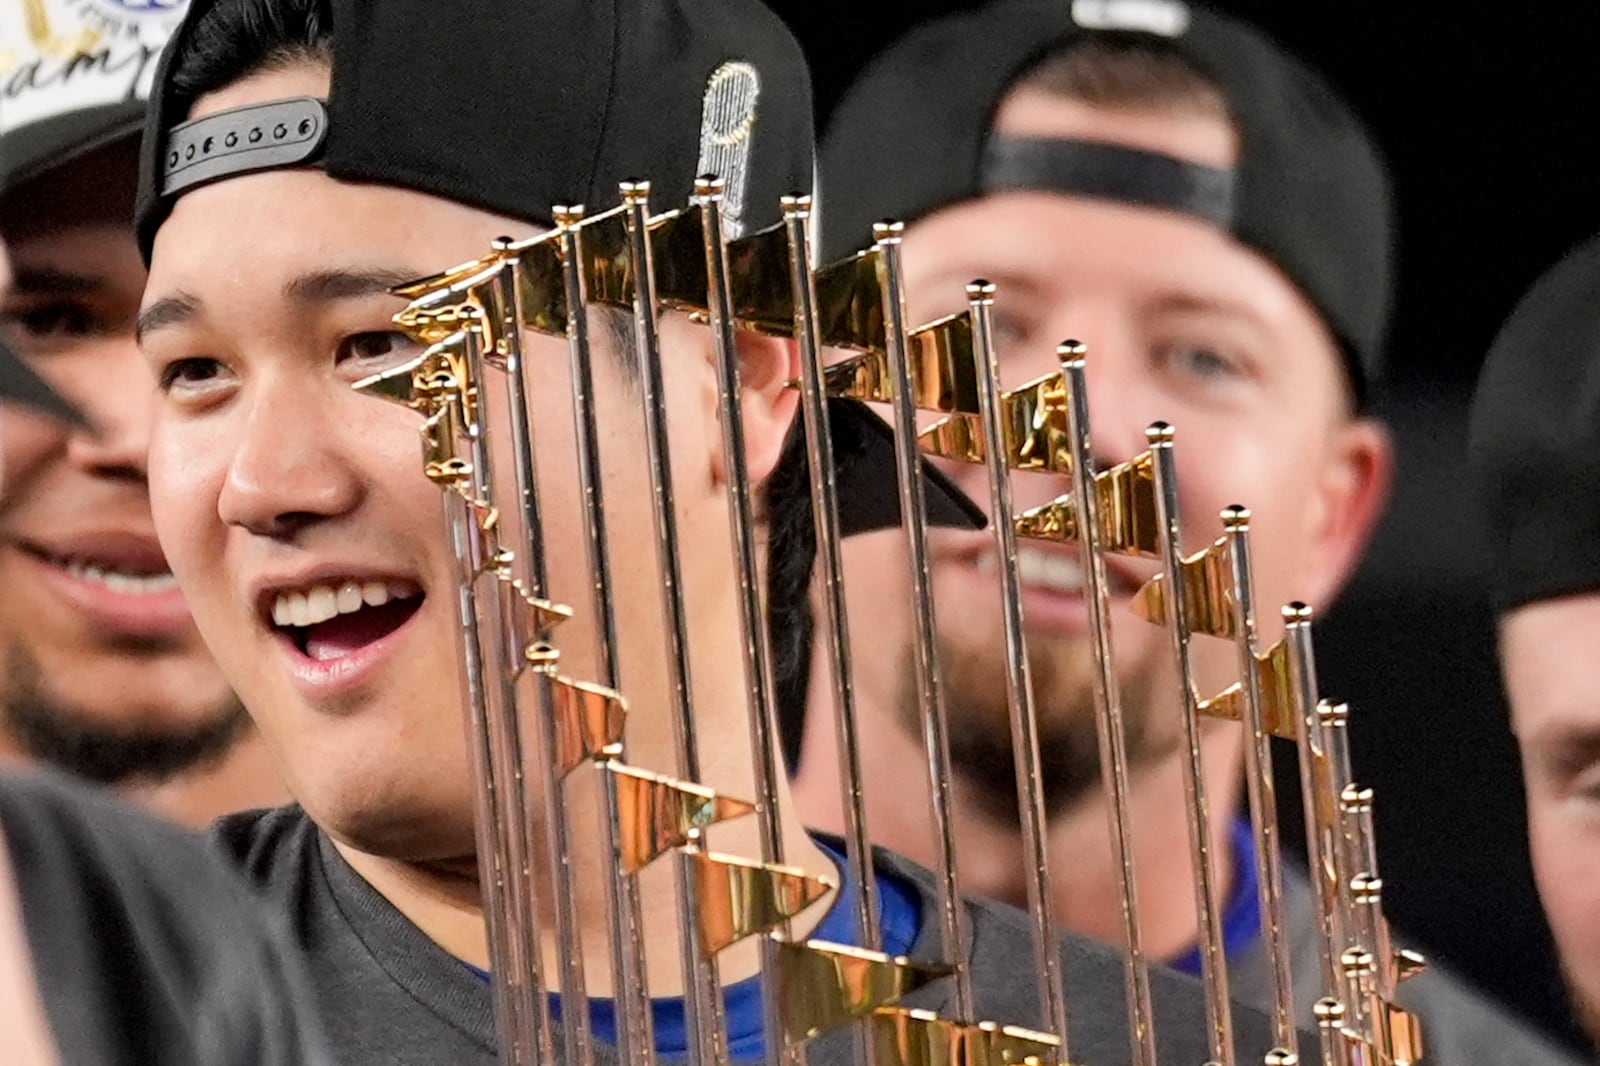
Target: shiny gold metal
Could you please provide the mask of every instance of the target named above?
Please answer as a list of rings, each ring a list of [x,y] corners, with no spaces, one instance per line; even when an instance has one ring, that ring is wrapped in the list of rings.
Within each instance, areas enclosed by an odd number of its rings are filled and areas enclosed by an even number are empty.
[[[1063,376],[1058,372],[1043,376],[999,396],[999,414],[1005,446],[1002,450],[1005,464],[1012,470],[1070,474],[1072,455],[1062,415],[1067,403]],[[986,435],[980,416],[955,412],[924,430],[921,439],[924,450],[929,454],[957,461],[979,464],[986,461]]]
[[[664,854],[684,848],[697,839],[701,830],[720,821],[754,813],[755,804],[719,795],[709,788],[663,775],[613,762],[607,762],[599,768],[616,780],[621,805],[625,868],[632,874]]]
[[[874,951],[813,940],[802,943],[778,942],[780,983],[777,998],[782,1011],[783,1032],[788,1041],[797,1045],[899,1002],[906,995],[952,972],[952,967],[930,965]]]
[[[600,786],[614,983],[623,990],[625,1062],[653,1061],[635,874],[653,860],[673,856],[680,876],[691,1060],[709,1066],[725,1058],[716,955],[741,939],[761,937],[771,1063],[817,1035],[857,1023],[865,1061],[936,1066],[1067,1063],[1066,1001],[1048,891],[1038,753],[1015,569],[1015,537],[1077,542],[1084,556],[1098,657],[1101,737],[1130,954],[1126,988],[1136,1066],[1154,1062],[1154,1038],[1130,860],[1126,753],[1122,750],[1102,556],[1108,553],[1160,560],[1165,571],[1135,596],[1134,610],[1171,631],[1185,686],[1188,806],[1207,809],[1198,759],[1198,716],[1242,720],[1250,735],[1246,762],[1271,953],[1282,947],[1281,881],[1271,788],[1270,736],[1293,741],[1299,754],[1325,978],[1318,1010],[1322,1066],[1413,1066],[1422,1051],[1416,1020],[1393,1004],[1393,990],[1423,964],[1390,944],[1372,834],[1372,793],[1351,783],[1343,706],[1318,701],[1307,608],[1288,608],[1284,640],[1257,650],[1244,509],[1223,513],[1224,536],[1198,554],[1182,556],[1171,429],[1152,430],[1147,451],[1097,472],[1090,450],[1082,348],[1063,346],[1061,370],[1002,393],[991,321],[995,289],[979,284],[965,312],[913,329],[905,323],[897,225],[879,225],[872,249],[820,269],[811,266],[808,200],[789,198],[783,225],[730,240],[723,226],[722,185],[706,177],[689,204],[651,216],[647,183],[624,184],[620,206],[591,216],[575,206],[555,210],[556,228],[398,290],[410,302],[396,322],[429,348],[416,360],[357,387],[420,414],[424,473],[444,491],[462,592],[463,685],[474,738],[474,790],[502,1046],[513,1064],[549,1060],[558,1032],[571,1062],[583,1062],[587,1047],[549,1020],[532,906],[535,877],[562,895],[564,852],[554,845],[541,872],[532,867],[515,736],[516,700],[534,694],[547,825],[561,827],[566,780],[592,773]],[[875,949],[878,933],[850,697],[851,666],[844,612],[826,403],[838,397],[893,405],[900,496],[923,649],[933,649],[932,594],[927,578],[918,453],[989,466],[997,539],[1009,578],[1008,659],[1030,885],[1045,1033],[976,1020],[960,966],[890,957]],[[737,331],[750,330],[797,341],[824,597],[846,793],[848,864],[864,948],[793,937],[789,925],[833,886],[783,862],[770,717],[774,699],[755,551],[753,484],[743,465]],[[683,313],[712,329],[750,708],[758,800],[733,799],[700,784],[688,662],[690,628],[681,597],[658,327],[663,313]],[[679,764],[670,777],[626,762],[627,703],[621,695],[587,313],[598,306],[630,314],[638,344]],[[566,339],[588,560],[598,677],[565,677],[556,638],[574,609],[552,601],[545,578],[522,331]],[[947,780],[936,655],[919,657],[919,695],[941,839],[941,940],[959,961],[963,937],[948,812],[939,814],[939,779]],[[1216,892],[1197,884],[1209,993],[1212,1066],[1233,1056],[1216,923]],[[1189,638],[1231,640],[1239,650],[1240,682],[1205,700],[1189,684]],[[1010,510],[1008,480],[1018,470],[1070,476],[1074,490],[1018,516]],[[750,813],[761,819],[760,857],[708,853],[706,827]],[[1297,1066],[1287,980],[1274,977],[1278,1046],[1265,1055],[1270,1066]],[[899,1005],[904,995],[953,974],[958,989],[950,1018]],[[563,991],[585,987],[568,919],[554,906]],[[1196,869],[1211,869],[1204,826],[1190,840]],[[918,435],[915,412],[934,412],[940,420]],[[824,348],[853,353],[827,367]],[[489,447],[509,426],[510,448]]]
[[[700,948],[711,956],[741,940],[782,926],[837,887],[830,880],[810,875],[800,869],[697,850],[690,853],[700,902],[698,914]]]
[[[964,1024],[942,1017],[929,1010],[879,1010],[871,1016],[875,1042],[882,1059],[908,1066],[1013,1066],[1017,1064],[1062,1062],[1064,1053],[1058,1038],[1050,1034],[991,1023]]]

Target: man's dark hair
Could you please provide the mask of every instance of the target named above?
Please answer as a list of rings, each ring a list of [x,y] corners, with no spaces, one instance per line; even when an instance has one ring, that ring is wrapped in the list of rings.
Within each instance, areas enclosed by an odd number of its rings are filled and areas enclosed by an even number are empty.
[[[334,30],[330,0],[225,0],[206,9],[176,44],[169,72],[170,91],[191,101],[256,73],[304,62],[332,64]],[[798,725],[791,729],[789,717],[803,714],[811,628],[807,596],[814,549],[803,436],[795,426],[764,495],[761,509],[767,521],[767,565],[768,609],[785,753],[792,764],[798,751]],[[637,349],[628,315],[596,307],[603,333],[626,370],[638,368]]]

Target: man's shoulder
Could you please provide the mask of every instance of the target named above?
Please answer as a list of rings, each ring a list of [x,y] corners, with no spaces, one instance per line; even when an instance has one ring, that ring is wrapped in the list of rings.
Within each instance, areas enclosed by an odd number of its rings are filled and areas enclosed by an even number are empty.
[[[1040,982],[1034,964],[1034,920],[1026,911],[1002,902],[969,896],[963,899],[969,937],[967,956],[978,1010],[985,1020],[1037,1029],[1048,1028],[1040,1007]],[[1131,1062],[1125,988],[1126,961],[1123,951],[1065,929],[1056,935],[1056,946],[1064,971],[1074,1060],[1090,1066]],[[1203,988],[1198,980],[1164,967],[1151,966],[1150,981],[1155,1010],[1159,1057],[1163,1061],[1204,1061],[1209,1057]],[[875,848],[875,866],[914,886],[921,898],[925,935],[919,943],[938,943],[925,932],[938,922],[935,874],[893,852]],[[1260,1058],[1271,1045],[1271,1030],[1265,1015],[1236,1004],[1234,1011],[1236,1043],[1241,1061]]]
[[[0,813],[37,974],[51,1022],[71,1061],[123,1062],[128,1061],[302,1063],[324,1061],[308,1046],[315,1036],[298,959],[271,918],[263,914],[247,888],[195,834],[124,805],[116,796],[49,773],[0,774]]]
[[[1552,1040],[1445,965],[1431,962],[1428,970],[1403,984],[1396,994],[1399,1005],[1414,1013],[1421,1021],[1426,1061],[1442,1066],[1473,1066],[1478,1063],[1520,1063],[1529,1066],[1576,1066],[1584,1060]]]

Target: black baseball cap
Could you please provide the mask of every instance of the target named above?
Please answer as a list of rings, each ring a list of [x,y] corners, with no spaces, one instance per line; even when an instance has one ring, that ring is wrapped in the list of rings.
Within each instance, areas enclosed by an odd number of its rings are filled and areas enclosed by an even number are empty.
[[[146,100],[162,48],[184,14],[188,0],[16,0],[0,5],[0,53],[15,57],[16,64],[7,80],[5,99],[0,104],[0,195],[107,144],[135,137],[142,130]]]
[[[1494,341],[1482,369],[1473,403],[1469,449],[1471,466],[1486,520],[1491,601],[1503,613],[1529,603],[1600,589],[1600,238],[1592,238],[1572,251],[1540,279],[1522,299]]]
[[[1113,199],[1196,215],[1216,224],[1278,266],[1303,291],[1340,343],[1358,397],[1379,374],[1392,297],[1393,226],[1389,178],[1378,150],[1359,118],[1322,76],[1248,25],[1178,0],[1004,0],[917,27],[878,58],[851,89],[831,120],[822,146],[822,247],[833,258],[869,241],[873,222],[888,218],[910,223],[941,208],[1003,189],[1037,188]],[[1202,167],[1172,157],[1099,143],[999,137],[991,131],[996,110],[1012,86],[1037,63],[1077,43],[1094,39],[1159,41],[1216,83],[1229,106],[1240,140],[1239,161],[1231,170]]]
[[[621,182],[648,178],[655,210],[687,205],[695,179],[712,168],[725,182],[734,231],[750,232],[780,222],[782,197],[811,190],[816,174],[809,74],[797,42],[770,10],[746,0],[306,0],[332,28],[332,77],[328,100],[296,98],[189,119],[193,101],[174,85],[173,69],[212,33],[209,20],[260,0],[194,0],[155,76],[142,151],[137,230],[147,262],[157,233],[177,197],[202,185],[265,169],[317,167],[337,179],[407,188],[538,224],[553,223],[552,205],[582,202],[595,211],[617,202]],[[855,401],[833,400],[828,405],[836,448],[842,527],[851,533],[898,522],[893,439],[882,419]],[[930,522],[981,528],[983,512],[926,463]],[[723,130],[711,87],[735,67],[755,88],[754,114],[735,108],[734,127]],[[751,145],[745,153],[718,154],[732,141]],[[790,446],[785,460],[799,463],[804,450]]]

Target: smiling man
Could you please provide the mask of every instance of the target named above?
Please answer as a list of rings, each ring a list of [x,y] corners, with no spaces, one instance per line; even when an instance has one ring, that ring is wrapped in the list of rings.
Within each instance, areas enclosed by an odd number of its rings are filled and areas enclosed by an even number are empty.
[[[156,528],[204,635],[274,751],[299,807],[226,820],[220,837],[298,932],[337,1048],[348,1063],[492,1063],[496,1047],[488,972],[458,661],[458,574],[444,529],[441,492],[422,475],[417,413],[360,395],[351,386],[417,355],[391,319],[405,304],[388,287],[479,256],[502,234],[521,239],[550,227],[552,203],[614,204],[619,181],[648,176],[657,209],[684,203],[697,172],[709,80],[732,60],[750,65],[761,84],[745,178],[731,192],[751,229],[776,222],[781,195],[810,186],[813,172],[808,84],[797,47],[770,12],[745,0],[504,2],[500,0],[197,0],[158,77],[147,136],[139,226],[151,273],[140,322],[141,343],[160,388],[150,462]],[[754,775],[740,663],[742,642],[709,332],[684,314],[663,318],[664,410],[670,431],[703,783],[742,796]],[[676,764],[648,486],[639,461],[639,370],[631,320],[596,314],[594,370],[631,762],[664,770]],[[795,420],[793,346],[752,333],[739,336],[748,466],[775,524],[801,501],[770,498]],[[972,902],[972,971],[982,1017],[1038,1026],[1036,979],[1013,966],[1030,942],[1022,913]],[[668,867],[643,872],[645,954],[662,1056],[685,1055],[678,920]],[[1088,1063],[1123,1063],[1120,965],[1111,951],[1070,938],[1061,945],[1081,1018],[1074,1056]],[[924,958],[941,957],[930,874],[885,853],[872,864],[887,949]],[[555,598],[585,605],[588,576],[576,479],[568,468],[541,485],[544,540]],[[527,394],[544,456],[567,453],[571,406],[565,340],[524,332]],[[598,840],[575,833],[573,866],[589,996],[611,996]],[[722,956],[729,1043],[738,1059],[758,1056],[766,1043],[753,944]],[[1175,1062],[1203,1058],[1203,1023],[1196,985],[1170,973],[1157,978],[1165,1053]],[[833,845],[807,835],[785,791],[777,801],[788,863],[817,872],[834,868]],[[584,610],[558,631],[564,671],[592,677],[593,620]],[[758,830],[747,818],[711,830],[717,850],[756,855]],[[850,939],[849,909],[821,901],[797,923]],[[854,1041],[840,1033],[815,1045],[811,1062],[854,1061]],[[1252,1014],[1240,1023],[1241,1054],[1266,1050],[1265,1026]],[[619,1057],[597,1007],[598,1062]],[[586,778],[569,785],[577,812],[593,811]],[[556,973],[554,939],[545,938],[546,976]],[[937,1007],[942,992],[931,986],[913,1001]]]
[[[1356,563],[1387,495],[1392,459],[1386,431],[1360,412],[1380,363],[1392,284],[1389,188],[1382,161],[1356,116],[1321,77],[1251,27],[1171,0],[1008,0],[916,29],[872,65],[842,103],[823,141],[824,252],[843,255],[860,229],[883,217],[907,222],[903,248],[909,318],[918,323],[964,309],[963,285],[980,277],[999,286],[994,311],[1004,386],[1014,387],[1058,368],[1057,345],[1071,337],[1085,343],[1096,452],[1103,468],[1144,451],[1151,422],[1174,424],[1186,551],[1196,551],[1220,536],[1223,507],[1248,505],[1262,646],[1280,636],[1276,608],[1296,599],[1326,607]],[[1060,922],[1113,943],[1123,942],[1120,893],[1107,825],[1095,721],[1096,664],[1076,546],[1022,542],[1019,558],[1049,809],[1050,884]],[[1021,900],[1026,866],[1017,820],[994,544],[987,535],[944,531],[929,540],[957,800],[956,850],[964,890]],[[1108,556],[1116,667],[1133,769],[1131,826],[1146,951],[1198,974],[1200,965],[1183,774],[1183,729],[1169,633],[1134,616],[1128,599],[1160,564]],[[848,547],[851,631],[856,637],[869,820],[877,840],[924,860],[933,857],[918,706],[902,535],[888,531]],[[1221,843],[1222,920],[1234,995],[1263,1008],[1269,997],[1253,835],[1240,820],[1244,734],[1236,725],[1210,723],[1203,738],[1212,840]],[[1518,1061],[1559,1061],[1556,1051],[1453,979],[1437,972],[1406,988],[1423,1018],[1431,1062]],[[814,674],[796,790],[808,817],[826,826],[839,820],[826,676]],[[1304,1025],[1320,989],[1318,944],[1307,885],[1290,882],[1295,987]],[[1233,645],[1202,637],[1193,643],[1199,692],[1216,693],[1238,677]],[[1018,511],[1068,492],[1066,478],[1025,473],[1014,480]],[[948,470],[973,497],[987,499],[983,466]]]
[[[0,107],[0,234],[8,244],[15,276],[0,298],[0,336],[42,376],[87,412],[98,432],[59,428],[30,442],[35,458],[14,473],[0,516],[0,588],[0,754],[55,766],[84,778],[117,785],[165,815],[198,826],[230,810],[281,802],[283,793],[264,750],[202,641],[159,545],[149,513],[146,459],[153,384],[135,343],[134,324],[145,279],[131,223],[137,180],[137,137],[157,53],[182,14],[183,3],[87,4],[48,0],[5,0],[0,5],[0,66],[7,67],[7,95]],[[14,452],[22,442],[0,440]]]

